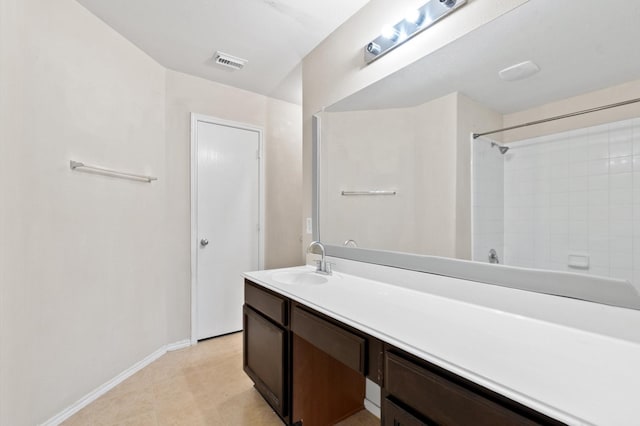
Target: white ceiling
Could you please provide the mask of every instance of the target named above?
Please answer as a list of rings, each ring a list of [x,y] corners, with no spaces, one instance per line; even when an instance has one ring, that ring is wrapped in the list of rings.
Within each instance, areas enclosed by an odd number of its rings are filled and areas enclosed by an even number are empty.
[[[310,51],[339,26],[370,0],[116,0],[77,0],[84,6],[167,68],[292,102],[301,103],[301,76],[299,63]],[[213,63],[212,56],[218,50],[250,61],[243,70],[233,71]]]
[[[511,113],[569,97],[634,80],[640,79],[640,55],[637,44],[640,39],[640,1],[564,0],[531,0],[525,4],[402,70],[329,107],[328,111],[393,108],[418,105],[433,99],[458,91],[501,113]],[[499,80],[498,71],[507,67],[531,59],[540,66],[541,72],[529,78],[513,82]],[[379,60],[391,60],[392,54]]]

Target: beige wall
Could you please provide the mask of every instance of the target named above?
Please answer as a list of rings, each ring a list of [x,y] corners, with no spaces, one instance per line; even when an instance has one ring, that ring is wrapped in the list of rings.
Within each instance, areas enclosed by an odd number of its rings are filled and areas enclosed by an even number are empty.
[[[414,191],[416,175],[415,166],[416,131],[411,108],[380,110],[321,113],[323,142],[322,146],[321,197],[321,240],[325,243],[341,245],[348,239],[354,239],[360,247],[404,251],[417,251],[415,236],[416,212]],[[341,196],[342,190],[351,191],[378,190],[396,190],[397,196]]]
[[[19,229],[15,226],[20,216],[15,207],[20,201],[20,194],[14,184],[16,176],[21,176],[19,163],[12,154],[8,141],[18,140],[22,119],[22,99],[19,95],[22,90],[22,81],[18,77],[21,72],[22,65],[18,58],[18,40],[23,39],[24,30],[18,17],[22,13],[16,0],[12,1],[0,0],[0,424],[9,424],[9,404],[13,402],[9,399],[13,392],[13,382],[9,380],[15,378],[10,362],[15,359],[14,350],[9,344],[13,335],[12,305],[8,298],[19,289],[12,288],[11,283],[16,282],[18,272],[13,265],[15,259],[14,252],[22,248]]]
[[[363,46],[378,35],[379,30],[383,25],[401,19],[409,8],[417,6],[423,2],[415,0],[401,0],[392,2],[384,0],[372,0],[366,6],[328,37],[303,60],[303,129],[304,133],[303,164],[303,219],[311,216],[312,179],[311,175],[312,137],[311,117],[315,113],[350,94],[363,88],[398,70],[516,7],[528,0],[507,0],[485,1],[473,0],[454,14],[413,39],[402,47],[395,50],[368,66],[363,65]],[[311,236],[305,234],[304,245],[309,244]]]
[[[268,97],[267,106],[267,119],[265,141],[266,181],[266,226],[265,269],[278,268],[303,264],[304,260],[300,252],[302,237],[301,230],[298,225],[302,207],[302,107]]]
[[[267,202],[267,247],[278,247],[267,259],[267,265],[299,264],[300,165],[283,166],[300,158],[300,107],[166,70],[73,0],[0,0],[0,297],[0,425],[33,425],[47,420],[164,345],[190,337],[189,212],[189,115],[191,111],[264,126],[267,155],[267,196],[278,200]],[[69,159],[159,176],[159,181],[149,184],[69,171]]]
[[[3,309],[3,385],[9,388],[2,399],[1,425],[28,425],[39,424],[166,343],[167,319],[165,309],[166,272],[171,266],[162,239],[162,230],[168,227],[165,213],[166,189],[164,129],[165,70],[72,0],[2,0],[3,10],[16,10],[7,20],[21,30],[10,35],[11,60],[17,72],[0,75],[0,81],[14,85],[7,104],[3,103],[0,116],[10,117],[12,130],[2,125],[2,170],[3,194],[10,195],[0,212],[12,231],[2,235],[6,305]],[[152,184],[105,178],[69,170],[69,159],[157,175],[161,180]]]
[[[471,259],[470,153],[472,131],[481,125],[502,126],[502,115],[491,110],[459,93],[453,93],[415,107],[380,110],[321,113],[322,133],[321,210],[321,238],[325,243],[340,245],[348,239],[355,239],[358,247]],[[368,189],[392,189],[399,193],[394,197],[342,197],[341,190],[364,190]]]
[[[511,126],[551,117],[624,101],[640,97],[640,80],[636,80],[627,83],[546,104],[538,107],[504,116],[504,127]],[[640,104],[634,104],[547,123],[506,132],[502,136],[505,143],[545,135],[612,122],[619,121],[640,116]]]
[[[415,152],[416,184],[415,189],[416,211],[416,234],[418,253],[447,257],[455,257],[456,216],[455,212],[456,194],[456,152],[457,93],[453,93],[419,106],[413,110],[414,117],[413,121],[416,125],[416,148]]]

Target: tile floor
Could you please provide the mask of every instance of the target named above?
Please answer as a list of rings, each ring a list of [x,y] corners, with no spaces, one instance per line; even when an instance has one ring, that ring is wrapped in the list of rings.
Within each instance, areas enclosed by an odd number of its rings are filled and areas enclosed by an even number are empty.
[[[283,424],[270,407],[255,390],[251,381],[242,370],[242,333],[230,335],[209,340],[189,348],[168,353],[128,379],[63,423],[64,426],[107,425],[148,426],[180,425],[279,426]],[[380,425],[379,420],[365,410],[339,424],[341,426],[366,426]]]

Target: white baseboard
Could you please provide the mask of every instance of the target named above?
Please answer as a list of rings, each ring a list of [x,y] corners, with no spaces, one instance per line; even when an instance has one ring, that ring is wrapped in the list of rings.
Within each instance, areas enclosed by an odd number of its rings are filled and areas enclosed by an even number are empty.
[[[185,339],[171,344],[168,344],[166,347],[167,352],[175,351],[178,350],[186,348],[192,345],[192,344],[190,339]]]
[[[191,345],[190,339],[180,341],[165,345],[105,383],[94,390],[76,402],[45,422],[40,426],[57,426],[97,399],[105,394],[116,386],[124,381],[165,354],[169,351],[173,351],[185,348]]]
[[[366,399],[364,401],[364,406],[366,410],[378,418],[381,418],[381,408],[370,401]]]

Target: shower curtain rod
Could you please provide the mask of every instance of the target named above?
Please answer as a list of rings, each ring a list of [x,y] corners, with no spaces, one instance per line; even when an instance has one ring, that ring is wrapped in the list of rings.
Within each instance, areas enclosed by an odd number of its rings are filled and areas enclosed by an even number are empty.
[[[516,129],[549,122],[572,117],[608,109],[627,105],[640,102],[640,98],[634,99],[598,107],[580,111],[548,118],[517,125],[499,129],[481,133],[474,133],[472,138],[476,139],[479,137]]]

